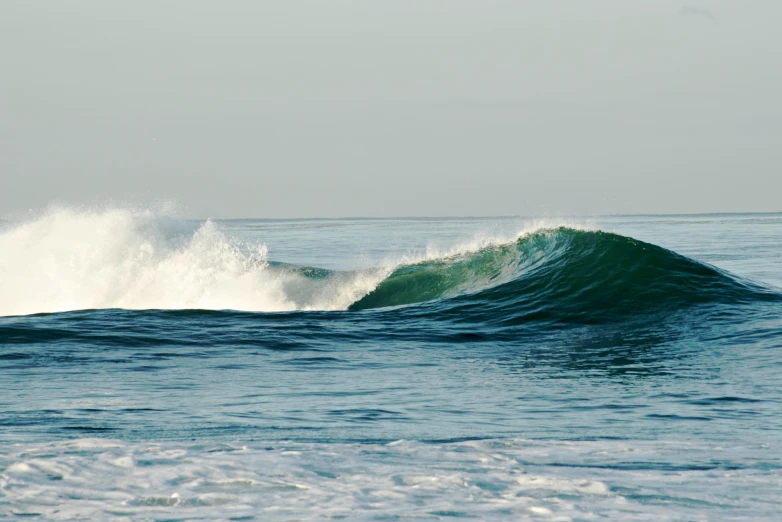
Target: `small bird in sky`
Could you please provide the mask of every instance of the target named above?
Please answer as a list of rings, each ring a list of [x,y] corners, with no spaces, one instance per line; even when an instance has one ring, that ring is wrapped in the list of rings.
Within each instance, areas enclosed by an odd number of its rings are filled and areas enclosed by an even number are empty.
[[[691,6],[683,6],[679,11],[680,16],[697,16],[709,19],[713,22],[717,22],[717,18],[706,8]]]

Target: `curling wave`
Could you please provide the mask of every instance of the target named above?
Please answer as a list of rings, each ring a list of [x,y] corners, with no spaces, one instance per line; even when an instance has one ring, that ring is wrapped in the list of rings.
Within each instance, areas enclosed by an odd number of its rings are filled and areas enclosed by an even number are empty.
[[[545,319],[584,322],[599,322],[635,314],[671,311],[699,304],[740,304],[760,300],[779,300],[782,296],[773,290],[742,279],[712,266],[695,261],[661,247],[607,232],[578,230],[562,227],[540,230],[520,237],[513,243],[488,247],[476,252],[399,267],[367,295],[350,305],[350,311],[429,302],[440,308],[439,313],[457,312],[473,319]]]
[[[27,223],[6,226],[0,233],[0,316],[85,309],[193,309],[257,311],[407,309],[407,313],[459,313],[474,320],[548,318],[590,322],[636,313],[670,309],[700,303],[739,303],[759,299],[778,299],[780,294],[660,247],[610,233],[565,228],[540,228],[506,243],[496,243],[414,263],[399,263],[368,270],[339,271],[269,262],[265,245],[246,244],[224,233],[216,223],[164,219],[150,212],[125,210],[90,211],[58,209]]]

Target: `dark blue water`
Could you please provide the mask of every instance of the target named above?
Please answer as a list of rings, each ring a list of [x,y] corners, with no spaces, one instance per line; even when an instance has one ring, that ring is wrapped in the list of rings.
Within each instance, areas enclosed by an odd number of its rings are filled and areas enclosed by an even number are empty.
[[[49,518],[268,519],[442,519],[460,515],[489,519],[746,519],[773,518],[780,508],[782,460],[782,215],[644,216],[534,222],[520,219],[378,220],[184,222],[144,213],[61,211],[27,224],[6,224],[0,242],[0,514]]]

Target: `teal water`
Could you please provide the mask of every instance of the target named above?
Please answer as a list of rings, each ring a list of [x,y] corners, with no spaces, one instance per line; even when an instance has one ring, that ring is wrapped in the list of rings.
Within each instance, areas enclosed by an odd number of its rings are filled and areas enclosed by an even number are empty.
[[[49,519],[436,520],[452,518],[558,520],[774,520],[782,505],[782,215],[631,216],[535,220],[516,218],[183,221],[149,212],[121,210],[89,211],[60,209],[23,223],[9,222],[0,226],[0,516]]]

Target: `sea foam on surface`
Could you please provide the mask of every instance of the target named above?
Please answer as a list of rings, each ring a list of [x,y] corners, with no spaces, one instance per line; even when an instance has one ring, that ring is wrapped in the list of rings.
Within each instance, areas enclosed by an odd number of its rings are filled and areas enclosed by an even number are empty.
[[[387,444],[280,443],[249,446],[205,442],[189,445],[150,443],[130,444],[104,440],[84,439],[39,445],[20,444],[0,446],[0,516],[38,515],[50,519],[139,519],[176,518],[196,520],[241,518],[264,520],[316,519],[400,519],[437,520],[458,516],[489,520],[584,520],[596,518],[631,520],[695,520],[707,506],[712,516],[734,520],[770,517],[782,507],[777,494],[782,483],[777,471],[753,467],[751,458],[772,451],[758,444],[718,448],[682,442],[621,441],[577,442],[512,440],[494,440],[441,444],[429,444],[403,441]],[[727,465],[716,465],[710,460],[715,452],[733,460]]]

